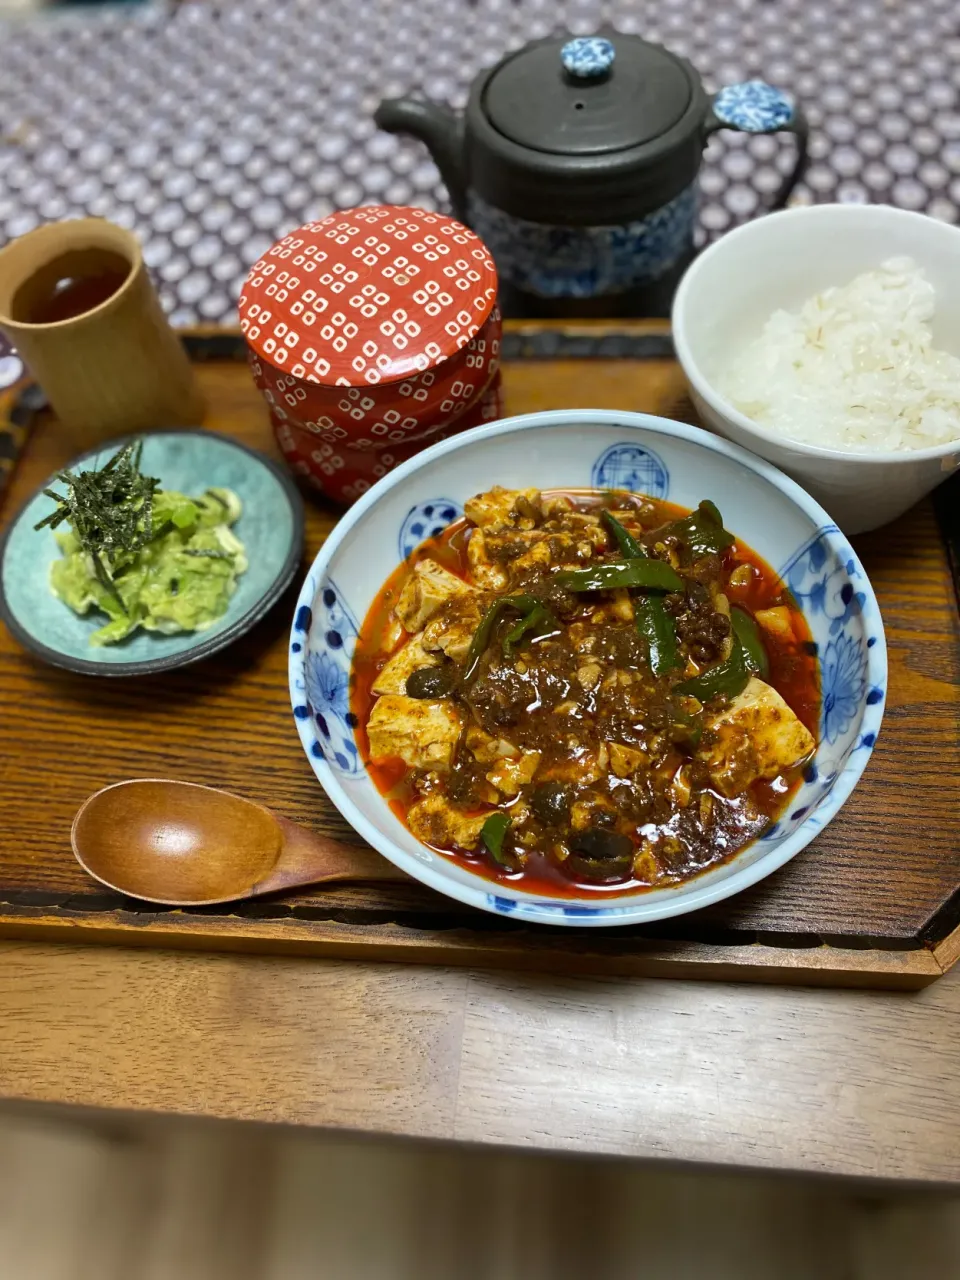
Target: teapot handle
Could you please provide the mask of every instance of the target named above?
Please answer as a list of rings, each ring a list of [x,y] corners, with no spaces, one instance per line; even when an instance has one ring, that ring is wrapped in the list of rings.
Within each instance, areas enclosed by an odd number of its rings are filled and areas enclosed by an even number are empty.
[[[806,169],[808,158],[809,127],[805,115],[786,93],[760,80],[754,80],[723,87],[711,100],[704,127],[706,136],[725,128],[752,134],[784,132],[794,133],[797,140],[797,155],[792,169],[777,191],[770,207],[772,211],[782,208]]]

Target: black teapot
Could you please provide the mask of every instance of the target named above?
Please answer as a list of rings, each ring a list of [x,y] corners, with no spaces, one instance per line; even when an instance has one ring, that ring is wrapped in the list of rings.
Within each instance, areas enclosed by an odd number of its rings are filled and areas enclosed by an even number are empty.
[[[508,313],[532,315],[661,314],[668,308],[674,285],[692,255],[698,172],[707,137],[722,127],[751,133],[792,132],[797,136],[797,157],[770,207],[781,207],[806,167],[807,127],[802,113],[786,94],[759,80],[732,85],[709,97],[695,68],[687,60],[639,37],[610,30],[592,37],[555,36],[528,44],[475,77],[464,116],[440,105],[413,98],[384,100],[375,113],[376,123],[386,131],[411,134],[425,142],[448,189],[455,215],[474,229],[494,252]]]

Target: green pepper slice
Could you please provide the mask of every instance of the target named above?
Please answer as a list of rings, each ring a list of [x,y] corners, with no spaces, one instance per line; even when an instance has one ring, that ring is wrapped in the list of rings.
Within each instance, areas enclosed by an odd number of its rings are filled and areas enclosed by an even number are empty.
[[[647,643],[650,665],[654,675],[660,677],[677,665],[677,638],[673,620],[666,610],[661,597],[654,595],[633,597],[635,618],[638,631]],[[645,549],[609,510],[604,510],[601,517],[615,539],[624,558],[647,558]]]
[[[502,598],[495,601],[484,613],[471,640],[466,657],[461,682],[466,683],[473,678],[481,659],[489,644],[495,626],[505,606],[506,600]]]
[[[723,519],[718,507],[710,499],[705,499],[699,505],[698,509],[716,525],[723,529]]]
[[[502,866],[509,868],[509,863],[504,856],[503,849],[504,840],[511,823],[510,818],[502,812],[498,811],[491,814],[485,821],[481,829],[480,838],[494,860]]]
[[[702,702],[721,695],[735,698],[744,688],[753,674],[764,676],[769,672],[769,661],[755,622],[744,611],[734,607],[731,611],[731,623],[733,631],[733,647],[730,657],[724,662],[676,686],[675,692],[692,695]]]
[[[673,692],[696,697],[702,704],[717,696],[735,697],[743,691],[752,674],[745,664],[742,650],[738,644],[730,658],[709,670],[676,685]]]
[[[758,628],[753,618],[740,608],[734,606],[731,610],[731,624],[734,635],[742,651],[744,663],[749,671],[764,677],[769,673],[769,659]]]
[[[683,590],[683,581],[670,565],[662,561],[650,558],[634,558],[625,560],[602,562],[590,568],[562,571],[552,577],[552,582],[566,590],[574,593],[622,588],[642,588],[667,592]]]
[[[645,557],[645,550],[638,541],[608,509],[604,509],[601,513],[601,520],[607,527],[617,544],[619,550],[623,557],[627,559]]]
[[[529,635],[532,640],[561,630],[559,622],[548,606],[538,600],[532,609],[525,613],[504,638],[502,647],[504,656],[509,658],[513,656],[514,647],[525,637]]]
[[[539,636],[560,629],[560,624],[551,610],[537,597],[525,594],[498,598],[484,614],[472,638],[465,660],[462,676],[462,683],[468,683],[475,674],[480,661],[490,642],[497,623],[504,612],[509,609],[522,613],[521,621],[504,637],[503,648],[504,654],[509,657],[512,653],[513,645],[533,630]]]
[[[652,672],[657,677],[662,676],[677,665],[677,640],[674,622],[664,605],[662,597],[656,595],[636,596],[633,601],[637,630],[647,643],[649,660]]]
[[[701,714],[693,715],[677,708],[674,713],[675,717],[674,726],[674,742],[687,748],[691,754],[695,751],[703,735],[703,720]]]
[[[715,504],[707,499],[699,504],[697,509],[688,516],[674,522],[666,527],[666,532],[671,532],[690,547],[695,556],[720,553],[735,544],[736,538],[723,527],[722,516]]]

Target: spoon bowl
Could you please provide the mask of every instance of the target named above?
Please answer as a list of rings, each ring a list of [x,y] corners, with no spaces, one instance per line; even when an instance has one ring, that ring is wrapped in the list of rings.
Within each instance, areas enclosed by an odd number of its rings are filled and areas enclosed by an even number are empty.
[[[302,828],[263,806],[221,790],[186,782],[157,779],[138,779],[115,784],[92,795],[77,812],[70,835],[73,851],[81,866],[95,879],[115,891],[147,901],[178,906],[208,905],[239,900],[307,884],[337,881],[406,880],[406,876],[370,849],[345,844]]]

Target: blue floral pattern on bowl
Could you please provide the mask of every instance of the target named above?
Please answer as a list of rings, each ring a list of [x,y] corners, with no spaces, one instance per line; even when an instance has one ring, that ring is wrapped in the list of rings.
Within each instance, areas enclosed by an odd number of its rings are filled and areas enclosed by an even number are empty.
[[[763,841],[780,840],[804,822],[819,830],[834,815],[861,771],[860,753],[872,751],[879,731],[886,693],[885,678],[868,689],[869,652],[883,635],[878,611],[868,604],[868,595],[857,586],[866,581],[864,572],[847,540],[834,523],[818,530],[786,563],[780,574],[804,612],[820,659],[821,705],[818,755],[805,774],[805,781],[792,802],[790,812],[763,835]]]
[[[313,607],[302,604],[297,610],[291,647],[293,654],[303,652],[303,674],[297,692],[303,692],[303,701],[295,701],[294,713],[299,722],[309,721],[314,728],[313,755],[320,754],[339,774],[358,776],[362,768],[354,736],[356,721],[349,707],[349,676],[359,630],[357,621],[336,584],[327,577],[321,591],[312,593]]]
[[[665,499],[669,493],[669,472],[667,466],[653,450],[630,443],[609,446],[597,459],[591,470],[591,487],[624,490],[641,493],[657,499]]]
[[[868,637],[862,637],[851,623],[860,619],[866,597],[864,592],[855,590],[857,578],[863,576],[851,549],[836,525],[821,530],[787,563],[781,575],[813,626],[821,621],[827,633],[818,643],[821,669],[821,738],[831,746],[844,736],[857,714],[864,694]]]
[[[437,536],[462,514],[462,507],[451,499],[440,497],[416,504],[409,511],[401,526],[398,537],[398,551],[400,560],[405,560],[420,543],[430,538]]]
[[[500,276],[521,290],[544,297],[570,297],[585,298],[619,293],[656,280],[676,265],[691,248],[697,195],[693,184],[671,200],[642,219],[620,225],[585,227],[547,225],[515,217],[487,203],[475,191],[468,191],[468,222],[492,251]]]
[[[853,617],[860,615],[866,599],[865,592],[856,590],[856,580],[863,577],[853,553],[837,526],[833,524],[820,529],[788,562],[780,573],[799,604],[815,616],[822,615],[828,621],[829,636],[837,636]]]
[[[745,132],[756,133],[774,132],[788,126],[793,119],[795,111],[794,104],[787,94],[761,80],[753,80],[724,87],[715,95],[712,105],[714,115],[722,124]]]
[[[828,744],[834,744],[846,731],[858,712],[864,689],[865,656],[860,643],[847,634],[842,634],[836,639],[830,641],[821,659],[822,701],[821,733]]]
[[[569,41],[562,46],[560,54],[562,65],[568,74],[577,78],[593,79],[608,73],[615,60],[615,48],[612,42],[602,37],[579,37]]]

